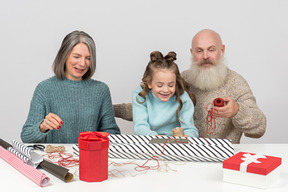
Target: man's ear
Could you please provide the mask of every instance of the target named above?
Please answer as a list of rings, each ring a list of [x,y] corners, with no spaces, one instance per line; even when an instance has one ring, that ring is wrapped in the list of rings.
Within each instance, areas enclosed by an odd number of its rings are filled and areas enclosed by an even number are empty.
[[[225,52],[225,45],[223,43],[222,47],[221,52],[222,50],[223,56]]]
[[[191,55],[193,51],[192,52],[192,47],[190,50]]]

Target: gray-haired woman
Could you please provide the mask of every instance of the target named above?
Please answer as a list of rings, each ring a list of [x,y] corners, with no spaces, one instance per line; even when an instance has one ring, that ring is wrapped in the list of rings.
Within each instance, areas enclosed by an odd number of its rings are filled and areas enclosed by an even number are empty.
[[[78,143],[78,137],[80,132],[87,131],[96,131],[107,132],[111,134],[120,134],[120,131],[115,121],[114,116],[109,88],[105,83],[91,79],[96,69],[96,50],[94,41],[88,34],[82,31],[73,31],[67,35],[64,39],[53,64],[54,76],[39,83],[35,91],[31,102],[29,114],[27,120],[22,129],[21,136],[22,141],[26,143],[34,142],[49,143]]]

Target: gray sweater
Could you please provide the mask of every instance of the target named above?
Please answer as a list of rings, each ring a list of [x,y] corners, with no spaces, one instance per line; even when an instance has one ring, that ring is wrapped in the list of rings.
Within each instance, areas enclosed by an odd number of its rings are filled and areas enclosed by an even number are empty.
[[[38,84],[35,91],[31,102],[29,114],[27,120],[22,129],[21,136],[22,141],[26,143],[34,142],[49,143],[78,143],[79,133],[85,131],[96,131],[107,132],[111,134],[120,134],[120,131],[115,121],[114,117],[109,88],[105,83],[91,79],[79,81],[73,81],[65,78],[62,80],[58,79],[54,76]],[[50,112],[56,114],[62,119],[63,123],[62,127],[58,130],[49,130],[43,134],[40,130],[39,127],[43,120]]]
[[[224,138],[231,139],[233,143],[239,143],[243,132],[246,137],[258,138],[262,136],[265,132],[266,128],[266,118],[262,111],[258,107],[254,96],[248,84],[244,78],[237,73],[229,69],[228,70],[227,76],[223,85],[216,89],[207,91],[198,89],[194,87],[189,77],[189,69],[181,73],[182,77],[188,82],[191,87],[191,91],[195,94],[197,100],[194,113],[194,117],[195,125],[199,130],[199,136],[202,137],[205,132],[207,128],[207,120],[206,122],[207,111],[206,107],[208,103],[212,103],[215,98],[222,97],[229,97],[237,102],[239,106],[239,111],[234,117],[230,118],[216,118],[216,129],[214,133],[206,135],[206,137],[217,138]]]

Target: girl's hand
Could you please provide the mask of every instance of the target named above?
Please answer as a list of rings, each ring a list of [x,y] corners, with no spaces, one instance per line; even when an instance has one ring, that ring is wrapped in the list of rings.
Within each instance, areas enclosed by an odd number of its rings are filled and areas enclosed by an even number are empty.
[[[49,113],[45,118],[43,121],[40,125],[40,131],[42,132],[46,132],[48,130],[52,130],[57,129],[58,131],[61,127],[63,123],[63,122],[60,117],[55,114],[51,113]]]

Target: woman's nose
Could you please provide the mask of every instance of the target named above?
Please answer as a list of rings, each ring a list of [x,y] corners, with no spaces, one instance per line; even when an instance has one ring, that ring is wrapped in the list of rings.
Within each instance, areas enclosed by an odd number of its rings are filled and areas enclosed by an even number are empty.
[[[85,66],[85,58],[84,58],[80,60],[79,65],[81,66]]]

